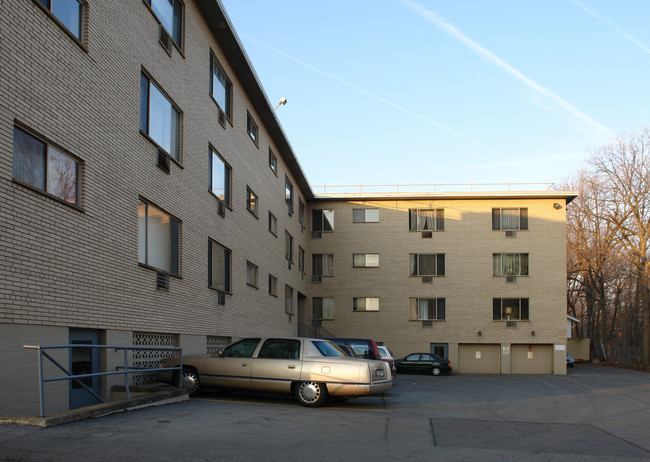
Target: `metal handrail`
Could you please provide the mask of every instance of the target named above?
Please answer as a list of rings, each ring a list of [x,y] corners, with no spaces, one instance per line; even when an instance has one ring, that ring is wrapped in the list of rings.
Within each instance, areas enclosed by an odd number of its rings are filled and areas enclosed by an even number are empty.
[[[30,349],[37,350],[39,354],[39,382],[40,404],[40,417],[44,416],[44,383],[66,380],[71,380],[82,387],[100,401],[105,403],[105,400],[98,395],[79,379],[84,378],[117,375],[124,375],[127,398],[130,399],[130,389],[128,381],[129,374],[136,373],[140,373],[144,371],[151,372],[161,370],[170,371],[177,370],[182,371],[182,347],[156,347],[134,346],[95,345],[79,344],[70,344],[66,345],[23,345],[23,349]],[[88,348],[124,350],[124,366],[118,366],[115,368],[123,370],[74,375],[44,350],[65,349],[71,348]],[[129,367],[128,360],[128,352],[137,350],[172,351],[179,351],[179,366],[166,368],[138,367]],[[58,377],[44,377],[43,368],[43,357],[45,357],[58,368],[67,375]],[[181,374],[179,374],[179,388],[182,383]]]
[[[355,185],[326,185],[312,186],[313,191],[322,190],[322,194],[328,194],[328,189],[345,189],[354,193],[362,194],[371,190],[374,192],[395,193],[404,192],[450,192],[467,191],[471,192],[482,191],[487,187],[497,187],[497,191],[504,190],[510,192],[515,187],[523,188],[527,190],[532,187],[543,187],[545,191],[550,191],[555,183],[549,182],[531,183],[519,182],[510,182],[508,183],[450,183],[428,184],[377,184]]]

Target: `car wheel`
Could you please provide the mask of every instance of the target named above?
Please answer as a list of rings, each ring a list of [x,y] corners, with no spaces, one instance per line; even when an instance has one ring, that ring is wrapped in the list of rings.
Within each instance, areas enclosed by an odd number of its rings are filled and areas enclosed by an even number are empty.
[[[182,379],[182,387],[188,390],[190,396],[194,396],[199,392],[200,388],[200,382],[198,373],[195,369],[187,367],[189,368],[183,368]]]
[[[438,367],[433,367],[432,370],[432,374],[435,376],[439,376],[441,373],[441,369]]]
[[[296,397],[300,404],[309,407],[316,407],[322,405],[328,397],[328,393],[325,385],[321,383],[308,381],[309,382],[300,382],[296,389]]]

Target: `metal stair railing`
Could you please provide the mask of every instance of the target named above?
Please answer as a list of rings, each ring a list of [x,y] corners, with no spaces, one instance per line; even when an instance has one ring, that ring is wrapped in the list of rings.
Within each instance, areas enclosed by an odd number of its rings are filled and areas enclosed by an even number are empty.
[[[71,344],[67,345],[50,345],[46,346],[36,345],[23,345],[24,349],[38,350],[39,359],[38,363],[39,371],[40,417],[44,416],[44,383],[66,380],[74,382],[82,387],[100,401],[105,403],[105,400],[98,395],[84,383],[79,379],[94,377],[117,375],[124,375],[127,398],[130,399],[129,374],[147,372],[152,372],[160,370],[170,371],[177,370],[182,371],[182,347],[161,347],[127,346],[93,345],[81,344]],[[74,375],[44,350],[89,348],[123,350],[124,352],[124,366],[116,366],[117,371],[111,371]],[[143,350],[176,351],[179,353],[180,366],[174,367],[163,368],[157,367],[141,367],[133,366],[129,367],[128,358],[128,352],[134,350]],[[58,377],[44,377],[43,364],[43,356],[67,375]],[[179,387],[182,386],[182,377],[179,373]]]

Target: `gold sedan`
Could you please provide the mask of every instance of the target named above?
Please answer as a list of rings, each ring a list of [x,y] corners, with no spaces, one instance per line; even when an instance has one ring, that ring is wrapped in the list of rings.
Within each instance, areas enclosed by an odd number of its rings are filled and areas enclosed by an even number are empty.
[[[392,383],[391,373],[388,364],[382,361],[348,357],[333,342],[322,339],[291,337],[274,337],[270,338],[245,338],[224,348],[215,354],[193,355],[183,356],[182,367],[182,384],[193,396],[202,388],[230,389],[293,394],[301,404],[312,407],[320,406],[330,397],[345,399],[374,394],[380,394],[390,390]],[[156,373],[160,381],[175,384],[179,383],[178,371],[161,370]],[[161,368],[178,368],[180,364],[179,358],[166,358],[160,364]]]

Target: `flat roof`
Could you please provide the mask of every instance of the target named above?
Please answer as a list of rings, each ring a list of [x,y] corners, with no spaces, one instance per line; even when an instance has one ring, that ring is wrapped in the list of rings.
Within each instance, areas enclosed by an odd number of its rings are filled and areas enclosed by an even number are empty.
[[[462,192],[455,191],[451,192],[417,192],[367,193],[328,193],[318,194],[314,196],[314,200],[319,201],[366,201],[371,200],[375,201],[390,200],[422,200],[426,199],[445,200],[495,199],[564,199],[568,204],[579,195],[577,191],[484,191],[478,192],[474,191]]]

